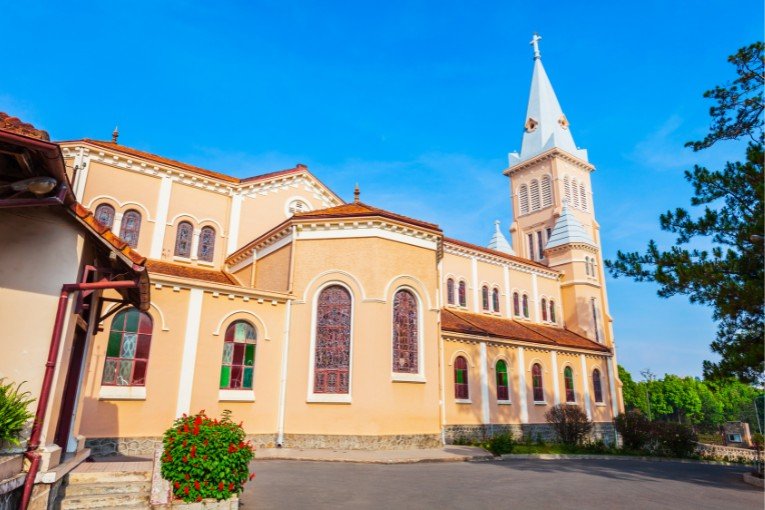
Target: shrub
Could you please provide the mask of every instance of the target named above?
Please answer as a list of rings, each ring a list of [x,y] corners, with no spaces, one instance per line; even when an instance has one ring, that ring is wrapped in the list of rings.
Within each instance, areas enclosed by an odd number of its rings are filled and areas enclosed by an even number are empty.
[[[26,424],[34,415],[28,409],[29,404],[34,401],[30,392],[20,390],[23,383],[16,385],[11,382],[6,384],[4,377],[0,381],[0,443],[8,443],[14,445],[18,445],[20,435]]]
[[[754,448],[761,450],[762,450],[764,445],[765,445],[765,439],[761,433],[756,433],[752,434],[752,441]]]
[[[569,445],[575,445],[581,443],[585,437],[589,434],[592,429],[592,423],[587,417],[586,413],[578,406],[566,404],[559,404],[550,409],[545,415],[547,422],[551,424],[554,429],[563,443]]]
[[[651,423],[645,415],[639,410],[635,409],[621,414],[614,419],[615,426],[622,439],[624,448],[631,450],[640,450],[644,448],[651,438]]]
[[[654,422],[652,428],[652,435],[655,442],[656,450],[658,454],[680,457],[686,457],[690,456],[695,452],[697,437],[692,428],[686,425],[672,422]]]
[[[241,492],[246,481],[255,475],[249,475],[249,463],[254,456],[253,449],[249,441],[245,441],[245,433],[241,426],[231,421],[229,411],[224,411],[222,419],[211,419],[202,411],[195,415],[182,417],[176,420],[171,428],[166,431],[163,438],[164,450],[161,471],[163,477],[170,482],[173,495],[186,502],[200,501],[207,498],[223,500]]]
[[[515,445],[515,441],[510,433],[502,433],[494,436],[483,443],[482,447],[491,452],[492,454],[497,455],[508,454],[512,452]]]

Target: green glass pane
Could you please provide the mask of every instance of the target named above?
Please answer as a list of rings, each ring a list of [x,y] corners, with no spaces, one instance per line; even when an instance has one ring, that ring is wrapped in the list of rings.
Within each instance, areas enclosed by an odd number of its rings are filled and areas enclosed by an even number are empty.
[[[255,345],[253,344],[248,344],[246,347],[244,365],[249,366],[253,366],[254,364],[255,349]]]
[[[135,309],[132,309],[126,313],[126,320],[125,331],[136,332],[138,331],[139,312]]]
[[[111,329],[114,330],[124,330],[125,316],[127,312],[123,312],[117,313],[112,322]]]
[[[497,372],[506,372],[506,364],[504,360],[498,360],[496,368]]]
[[[107,359],[105,363],[103,375],[102,384],[114,384],[116,375],[116,361],[114,360]]]
[[[251,368],[245,368],[244,371],[243,379],[242,388],[247,389],[251,389],[253,384],[253,369]]]
[[[457,371],[456,374],[456,382],[459,384],[464,384],[464,372],[462,371]]]
[[[221,366],[220,387],[222,388],[228,388],[230,384],[230,366]]]
[[[107,356],[112,357],[119,357],[120,352],[121,338],[121,333],[117,331],[112,331],[109,336],[109,339],[107,347]]]

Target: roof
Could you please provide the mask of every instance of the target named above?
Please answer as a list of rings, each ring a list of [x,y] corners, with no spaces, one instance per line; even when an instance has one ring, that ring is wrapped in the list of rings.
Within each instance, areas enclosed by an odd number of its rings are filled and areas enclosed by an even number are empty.
[[[575,348],[603,352],[611,352],[607,347],[575,333],[567,329],[518,321],[508,318],[503,318],[490,315],[471,313],[443,307],[441,315],[441,330],[471,335],[478,335],[560,347]]]
[[[534,261],[525,258],[484,247],[456,239],[444,237],[444,242],[455,244],[477,251],[483,252],[492,255],[535,267],[542,268],[553,273],[557,273],[559,271]]]
[[[549,249],[568,244],[580,243],[589,245],[594,247],[596,246],[591,236],[585,229],[582,224],[570,210],[565,200],[561,214],[557,220],[546,245],[544,249]]]
[[[34,138],[45,141],[51,141],[47,131],[37,129],[31,124],[25,123],[16,117],[13,117],[4,112],[0,112],[0,129],[16,133],[27,137]]]
[[[124,255],[133,263],[139,265],[144,265],[147,259],[142,256],[136,251],[131,248],[127,243],[116,235],[107,227],[98,222],[91,211],[82,205],[75,202],[69,206],[69,209],[80,219],[94,232],[109,244],[110,246]]]
[[[178,264],[159,260],[149,259],[146,262],[146,267],[150,273],[155,273],[165,275],[192,279],[227,285],[242,285],[232,275],[224,271],[209,269],[183,264]]]
[[[354,202],[333,207],[311,211],[298,213],[294,215],[294,219],[315,218],[320,219],[331,218],[362,217],[378,216],[423,228],[437,231],[441,231],[440,227],[436,224],[426,222],[378,208],[359,202]]]
[[[488,248],[497,251],[512,255],[516,255],[512,247],[503,234],[500,229],[500,224],[499,220],[495,220],[495,231],[488,245]]]

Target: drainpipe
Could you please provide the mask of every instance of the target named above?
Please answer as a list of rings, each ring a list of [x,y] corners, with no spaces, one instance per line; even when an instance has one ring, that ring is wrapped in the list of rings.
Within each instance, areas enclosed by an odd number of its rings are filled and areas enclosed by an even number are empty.
[[[70,294],[78,291],[129,288],[137,288],[137,281],[104,281],[87,283],[63,284],[60,295],[43,379],[41,391],[30,437],[25,455],[30,462],[30,467],[25,482],[20,508],[24,510],[29,506],[32,490],[41,459],[40,454],[36,451],[40,445],[40,438],[51,391],[57,358],[62,336],[66,311]]]

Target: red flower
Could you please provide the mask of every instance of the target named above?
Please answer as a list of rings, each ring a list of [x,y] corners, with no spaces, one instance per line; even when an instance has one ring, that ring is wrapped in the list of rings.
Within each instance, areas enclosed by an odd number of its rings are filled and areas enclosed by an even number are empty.
[[[201,415],[197,415],[194,421],[194,425],[198,426],[201,425],[201,424],[203,420]]]
[[[224,487],[224,483],[222,480],[220,483],[219,481],[218,489],[219,491],[223,491]]]
[[[180,482],[176,481],[174,484],[175,489],[179,489],[180,487]]]
[[[229,485],[229,491],[233,491],[235,487],[235,485],[232,481]]]
[[[199,497],[198,495],[196,501],[199,502],[203,501],[202,500],[201,494]]]
[[[232,443],[231,443],[228,448],[228,453],[235,453],[237,450],[236,446]]]
[[[193,444],[190,450],[190,457],[193,458],[195,457],[196,453],[196,446],[194,445]]]
[[[255,477],[255,473],[251,473],[253,474],[250,474],[249,479],[250,481],[254,479]]]
[[[187,472],[184,476],[187,481],[190,480],[190,474],[188,473]]]
[[[199,481],[195,481],[194,484],[194,486],[196,490],[200,490],[200,485]]]
[[[184,493],[188,495],[189,491],[189,488],[187,484],[185,487],[184,485]]]
[[[188,434],[189,430],[188,424],[184,423],[183,431]]]
[[[192,433],[195,436],[199,434],[199,425],[195,425],[193,430]]]
[[[187,447],[187,442],[185,439],[183,442],[183,447]]]
[[[187,457],[185,456],[182,457],[182,462],[187,463],[188,461]]]

